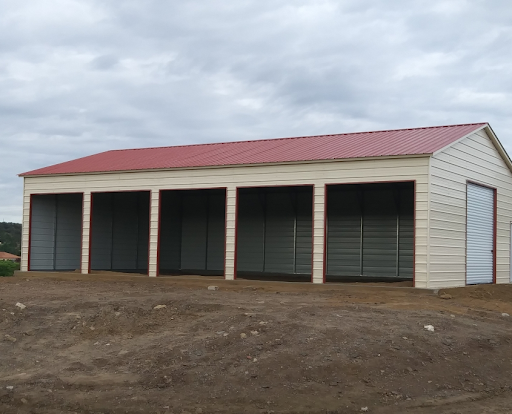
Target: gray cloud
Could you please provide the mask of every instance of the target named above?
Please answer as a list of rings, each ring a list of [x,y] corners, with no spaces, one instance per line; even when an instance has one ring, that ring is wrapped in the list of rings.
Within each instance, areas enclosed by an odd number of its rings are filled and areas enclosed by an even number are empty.
[[[118,63],[118,59],[113,55],[103,55],[95,58],[90,62],[91,68],[98,70],[108,70],[114,68]]]
[[[508,149],[512,150],[512,120],[509,115],[512,104],[512,63],[508,50],[512,41],[512,10],[507,2],[452,0],[437,1],[309,0],[290,2],[279,0],[243,0],[236,2],[203,1],[171,2],[131,0],[115,2],[72,0],[4,2],[0,7],[0,112],[2,160],[0,164],[0,219],[20,221],[22,182],[15,174],[109,149],[235,140],[488,121]]]

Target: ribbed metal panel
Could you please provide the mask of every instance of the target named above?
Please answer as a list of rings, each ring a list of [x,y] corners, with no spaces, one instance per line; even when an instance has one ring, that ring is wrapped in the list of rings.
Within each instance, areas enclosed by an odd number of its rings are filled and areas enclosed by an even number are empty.
[[[55,217],[56,211],[56,195],[33,195],[31,199],[32,203],[31,208],[32,212],[31,217],[31,234],[30,257],[30,270],[54,270],[55,233],[56,227],[56,221]]]
[[[469,183],[467,187],[467,284],[493,283],[493,279],[494,257],[493,259],[494,239],[494,191],[489,188]]]
[[[264,260],[265,220],[264,216],[265,204],[265,193],[249,192],[240,190],[238,204],[237,265],[237,271],[264,272]]]
[[[23,175],[53,174],[156,169],[252,164],[317,160],[324,160],[418,154],[431,154],[468,134],[481,128],[487,124],[469,124],[435,127],[355,133],[276,139],[197,145],[112,151],[102,153],[28,172]]]
[[[192,272],[211,271],[219,273],[224,270],[225,218],[225,190],[171,190],[162,192],[161,201],[160,254],[160,271],[179,272],[179,271]]]
[[[112,270],[124,270],[137,269],[137,265],[138,228],[138,193],[132,192],[128,193],[118,193],[114,194],[113,227],[112,256]]]
[[[160,270],[163,271],[168,270],[168,271],[180,269],[181,265],[181,209],[182,209],[180,192],[176,191],[163,191],[161,194],[160,243],[159,259],[160,263]]]
[[[207,243],[207,270],[214,271],[224,271],[225,233],[225,213],[226,197],[224,191],[220,192],[209,193],[208,204],[208,220]]]
[[[137,268],[139,271],[143,271],[147,270],[148,266],[149,242],[149,227],[150,205],[149,198],[151,193],[147,192],[139,193],[138,202],[138,232],[137,255]]]
[[[360,276],[361,264],[361,206],[363,195],[362,191],[355,187],[351,186],[345,188],[341,187],[338,191],[331,191],[328,196],[328,215],[327,224],[328,228],[327,259],[327,274],[336,274],[346,276]]]
[[[312,193],[307,191],[301,191],[296,194],[296,209],[297,213],[296,222],[295,269],[294,273],[301,274],[311,274],[312,268]]]
[[[91,269],[96,270],[137,271],[143,272],[147,270],[147,255],[149,239],[149,192],[119,192],[117,193],[101,193],[93,194],[92,201],[92,210]]]
[[[80,269],[81,250],[82,242],[82,194],[65,194],[56,196],[57,201],[56,206],[56,217],[57,221],[55,243],[55,270],[73,270]]]
[[[73,270],[80,269],[82,216],[82,194],[60,194],[56,195],[32,195],[31,245],[30,250],[30,270]]]
[[[182,228],[181,269],[188,270],[193,270],[206,269],[207,231],[207,212],[208,204],[207,196],[201,192],[188,193],[183,197]]]
[[[361,276],[390,278],[394,277],[405,278],[413,278],[414,213],[414,188],[412,183],[391,184],[342,185],[329,187],[327,201],[327,264],[326,272],[329,277],[348,277]]]
[[[275,274],[311,274],[312,228],[312,190],[308,187],[292,187],[290,188],[265,188],[240,190],[238,208],[238,225],[237,270],[241,272],[261,272]]]
[[[395,277],[397,266],[397,214],[395,196],[393,190],[380,190],[369,187],[364,191],[363,224],[363,269],[362,274],[366,276],[387,277]]]
[[[92,195],[92,211],[91,234],[91,270],[112,270],[112,240],[113,226],[113,193],[98,193]]]
[[[293,193],[287,192],[281,193],[268,193],[266,199],[266,222],[265,245],[265,254],[264,271],[272,273],[283,273],[290,274],[294,273],[295,218],[294,203],[291,198]]]

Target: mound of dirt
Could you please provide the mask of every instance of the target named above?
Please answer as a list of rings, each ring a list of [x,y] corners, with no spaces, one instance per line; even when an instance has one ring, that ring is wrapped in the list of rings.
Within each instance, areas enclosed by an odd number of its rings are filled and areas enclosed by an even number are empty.
[[[497,301],[502,301],[508,303],[512,303],[512,285],[499,285],[499,289],[496,285],[484,284],[486,285],[476,285],[459,288],[447,289],[440,291],[440,294],[444,293],[448,293],[458,298],[464,298],[479,299]]]

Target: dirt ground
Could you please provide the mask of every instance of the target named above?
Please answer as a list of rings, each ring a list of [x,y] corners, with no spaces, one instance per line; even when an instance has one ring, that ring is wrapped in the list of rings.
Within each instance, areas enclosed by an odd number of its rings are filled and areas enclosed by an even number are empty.
[[[0,278],[0,413],[293,413],[438,413],[449,414],[512,413],[512,318],[502,314],[512,314],[512,285],[478,286],[438,292],[385,285],[312,284],[245,281],[228,282],[214,277],[171,277],[152,279],[145,277],[109,275],[20,275],[10,278]],[[434,333],[425,329],[424,325],[434,325]],[[207,290],[210,285],[218,285],[219,291]],[[19,302],[27,306],[24,310],[15,305]]]

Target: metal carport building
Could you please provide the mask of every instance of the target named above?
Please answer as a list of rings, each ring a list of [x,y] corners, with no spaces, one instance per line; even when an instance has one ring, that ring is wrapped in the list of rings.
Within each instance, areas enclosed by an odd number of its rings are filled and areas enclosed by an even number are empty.
[[[151,276],[179,274],[223,275],[228,281],[240,277],[312,281],[316,283],[349,280],[413,280],[415,287],[438,288],[480,283],[510,283],[510,245],[512,214],[512,163],[488,123],[224,143],[109,151],[24,173],[23,233],[21,271],[116,271],[145,273]]]

